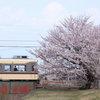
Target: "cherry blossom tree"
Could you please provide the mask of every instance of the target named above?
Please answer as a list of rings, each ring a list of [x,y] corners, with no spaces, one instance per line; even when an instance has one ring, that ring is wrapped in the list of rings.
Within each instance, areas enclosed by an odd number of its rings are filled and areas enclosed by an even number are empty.
[[[46,37],[42,37],[43,41],[40,42],[41,46],[40,48],[33,51],[34,50],[30,50],[29,52],[37,57],[42,59],[43,61],[39,68],[42,70],[46,71],[48,73],[53,73],[54,75],[62,77],[63,74],[67,74],[71,71],[68,69],[72,69],[74,67],[75,71],[74,69],[73,73],[76,72],[77,76],[81,77],[82,79],[86,80],[85,88],[90,88],[92,82],[93,83],[95,88],[100,88],[100,27],[99,25],[95,25],[92,21],[89,21],[90,17],[88,16],[80,16],[74,17],[70,16],[69,18],[65,18],[62,22],[61,20],[61,24],[59,25],[54,26],[54,29],[52,29],[48,32],[48,36]]]

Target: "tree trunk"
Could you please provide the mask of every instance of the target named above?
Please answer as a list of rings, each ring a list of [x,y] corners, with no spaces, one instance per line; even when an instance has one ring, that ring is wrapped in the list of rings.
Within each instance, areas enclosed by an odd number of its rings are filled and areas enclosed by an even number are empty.
[[[91,82],[87,82],[86,86],[85,84],[85,89],[90,89],[91,87]]]
[[[80,88],[80,89],[84,90],[82,89],[90,89],[91,87],[91,82],[88,81],[85,85]]]

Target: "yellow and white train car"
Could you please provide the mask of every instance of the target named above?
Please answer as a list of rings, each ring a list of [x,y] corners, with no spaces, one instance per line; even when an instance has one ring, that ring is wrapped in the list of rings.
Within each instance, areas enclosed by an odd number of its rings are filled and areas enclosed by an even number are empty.
[[[16,56],[16,57],[9,59],[0,58],[0,80],[32,80],[37,81],[39,77],[38,76],[37,64],[37,60],[33,59],[29,59],[25,56]]]

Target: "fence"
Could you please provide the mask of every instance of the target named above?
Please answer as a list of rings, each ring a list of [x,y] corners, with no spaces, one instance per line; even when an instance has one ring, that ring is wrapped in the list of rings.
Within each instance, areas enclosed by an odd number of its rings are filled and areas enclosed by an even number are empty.
[[[42,82],[42,87],[44,88],[48,87],[52,87],[57,88],[55,87],[62,88],[75,89],[79,89],[81,87],[75,84],[77,83],[71,82],[64,82],[54,81],[50,81],[46,80]]]

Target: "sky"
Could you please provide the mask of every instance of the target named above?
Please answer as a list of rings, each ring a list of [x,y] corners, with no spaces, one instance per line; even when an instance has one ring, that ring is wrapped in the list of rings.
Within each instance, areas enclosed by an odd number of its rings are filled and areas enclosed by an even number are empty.
[[[91,16],[90,20],[94,21],[95,24],[99,24],[100,22],[100,0],[0,0],[0,57],[5,58],[10,58],[14,56],[12,55],[26,55],[32,58],[34,58],[34,56],[30,54],[27,50],[34,49],[36,49],[39,45],[40,44],[36,41],[40,41],[42,40],[41,36],[44,37],[45,37],[48,35],[48,31],[51,29],[53,29],[54,25],[59,25],[62,20],[67,17],[71,15],[73,16],[84,15],[91,15]],[[33,48],[21,47],[8,47],[11,46],[28,46],[34,46]],[[1,47],[3,46],[9,46],[7,47]]]

